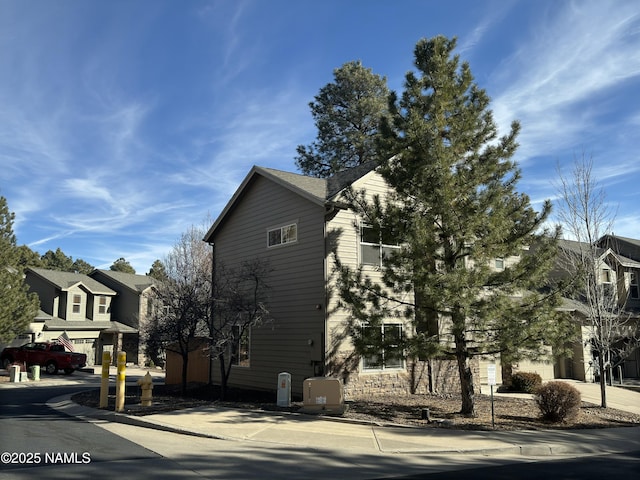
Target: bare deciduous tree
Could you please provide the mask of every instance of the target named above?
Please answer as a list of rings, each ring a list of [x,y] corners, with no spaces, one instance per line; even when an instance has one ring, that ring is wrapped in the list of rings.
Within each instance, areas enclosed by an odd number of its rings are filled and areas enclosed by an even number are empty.
[[[197,338],[207,336],[207,325],[210,313],[212,287],[211,280],[212,257],[210,248],[202,241],[203,230],[192,226],[188,232],[184,233],[163,262],[166,279],[158,282],[155,292],[155,307],[143,334],[143,340],[147,347],[148,354],[160,347],[168,351],[174,351],[182,357],[182,391],[186,393],[189,354],[200,346],[197,342]]]
[[[213,367],[214,359],[218,360],[220,372],[221,398],[224,398],[232,365],[249,361],[248,354],[248,343],[251,329],[257,327],[268,320],[269,313],[267,303],[267,299],[269,287],[266,282],[270,269],[268,262],[256,258],[242,263],[238,268],[226,268],[222,262],[218,262],[216,270],[213,303],[213,313],[209,322],[209,353],[211,357],[210,381],[213,380]]]
[[[633,328],[630,315],[626,310],[626,295],[622,294],[623,289],[618,289],[614,278],[604,278],[610,267],[606,262],[608,254],[617,252],[600,246],[598,240],[611,231],[616,213],[606,201],[606,193],[593,174],[593,160],[584,156],[580,159],[575,159],[570,176],[564,176],[558,167],[559,179],[558,189],[560,197],[558,218],[564,230],[573,241],[563,241],[562,267],[574,278],[577,299],[583,304],[583,312],[586,317],[586,326],[589,330],[589,340],[596,355],[600,374],[601,407],[606,408],[606,371],[611,377],[612,357],[620,358],[629,348],[628,342],[623,342],[630,332],[633,336],[637,330]]]

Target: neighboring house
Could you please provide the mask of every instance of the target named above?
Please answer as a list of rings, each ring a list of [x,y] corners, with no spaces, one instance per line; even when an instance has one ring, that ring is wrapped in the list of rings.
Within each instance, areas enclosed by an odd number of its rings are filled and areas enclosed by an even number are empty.
[[[112,304],[111,312],[112,318],[116,319],[121,323],[135,330],[135,332],[122,332],[121,349],[127,353],[127,360],[143,366],[146,362],[140,342],[139,329],[143,326],[152,313],[155,280],[151,276],[133,274],[108,270],[94,270],[89,276],[115,291],[117,295]]]
[[[636,327],[640,316],[640,294],[638,284],[640,276],[640,240],[606,235],[598,241],[597,260],[598,282],[620,308],[622,317],[629,319]],[[562,308],[573,314],[579,329],[580,342],[575,344],[572,358],[560,358],[555,366],[555,376],[559,378],[571,378],[591,382],[595,381],[597,373],[597,355],[591,342],[594,332],[588,319],[588,310],[584,299],[579,296],[577,298],[565,299]],[[566,258],[579,255],[581,245],[577,241],[560,240],[560,250],[557,269],[551,274],[560,277],[567,275]],[[627,358],[613,360],[621,360],[620,369],[614,369],[614,375],[617,376],[622,373],[623,378],[640,378],[640,350],[636,348]]]
[[[137,333],[137,329],[112,319],[112,307],[118,292],[86,275],[38,268],[28,268],[25,273],[25,280],[30,292],[35,292],[40,298],[40,313],[30,325],[29,331],[22,335],[26,340],[53,341],[65,332],[74,344],[75,351],[87,354],[87,365],[101,364],[103,351],[119,351],[122,347],[122,334]]]
[[[229,384],[275,390],[279,372],[289,372],[292,377],[292,392],[300,395],[305,377],[334,376],[344,381],[346,395],[386,390],[451,392],[459,389],[457,365],[454,360],[436,360],[413,363],[389,350],[363,357],[355,356],[350,340],[344,332],[346,312],[338,308],[338,298],[332,287],[334,271],[334,250],[342,263],[355,267],[361,265],[372,278],[377,276],[384,251],[398,247],[372,238],[367,227],[341,200],[341,194],[348,185],[357,190],[365,189],[368,195],[383,194],[389,190],[381,176],[369,165],[363,165],[324,179],[254,166],[203,239],[214,247],[214,269],[222,265],[232,267],[254,258],[268,260],[272,271],[267,281],[270,288],[269,309],[272,321],[253,330],[234,347],[239,354],[229,380]],[[391,318],[381,328],[381,335],[399,335],[410,326],[400,318]],[[475,359],[474,376],[478,392],[481,378],[480,359]],[[497,259],[495,268],[503,268],[511,259]],[[545,366],[552,375],[553,367]]]

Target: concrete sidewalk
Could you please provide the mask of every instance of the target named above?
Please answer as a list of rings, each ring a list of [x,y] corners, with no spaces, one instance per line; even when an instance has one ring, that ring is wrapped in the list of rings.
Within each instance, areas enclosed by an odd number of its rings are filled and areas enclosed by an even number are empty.
[[[607,407],[624,411],[640,415],[640,392],[636,391],[628,390],[619,386],[606,386],[606,393]],[[601,405],[601,396],[599,383],[587,383],[575,380],[561,380],[569,383],[578,389],[581,393],[582,401],[592,403],[597,405]],[[627,381],[632,382],[637,385],[637,380]]]
[[[300,414],[263,412],[208,406],[145,416],[132,416],[88,408],[75,404],[68,396],[52,399],[48,405],[70,415],[84,418],[90,421],[103,421],[116,422],[196,436],[252,443],[258,446],[309,448],[330,451],[350,451],[375,455],[402,454],[443,454],[518,455],[531,456],[615,453],[640,450],[640,426],[602,429],[514,431],[470,431],[450,429],[368,424],[349,421],[340,418],[320,417]],[[607,387],[609,406],[636,413],[640,411],[640,393],[630,391],[615,387]],[[599,385],[572,382],[581,392],[585,401],[599,403]],[[597,402],[590,398],[597,394]]]

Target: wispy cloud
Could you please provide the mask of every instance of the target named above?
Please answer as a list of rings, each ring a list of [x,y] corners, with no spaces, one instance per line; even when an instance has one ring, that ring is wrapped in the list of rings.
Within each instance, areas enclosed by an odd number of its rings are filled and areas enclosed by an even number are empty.
[[[513,4],[505,1],[500,1],[498,2],[491,2],[491,4],[485,7],[485,13],[478,24],[467,34],[461,37],[462,41],[458,46],[457,53],[460,53],[463,58],[465,53],[478,45],[495,24],[504,18],[511,8]]]
[[[541,16],[533,27],[529,38],[508,61],[502,64],[494,89],[501,92],[494,96],[494,112],[496,120],[504,128],[514,119],[520,119],[523,125],[521,154],[526,158],[542,151],[549,153],[585,140],[590,132],[595,130],[596,117],[606,113],[607,105],[602,102],[602,94],[640,75],[640,14],[633,2],[618,2],[615,9],[604,1],[552,3],[553,15]]]

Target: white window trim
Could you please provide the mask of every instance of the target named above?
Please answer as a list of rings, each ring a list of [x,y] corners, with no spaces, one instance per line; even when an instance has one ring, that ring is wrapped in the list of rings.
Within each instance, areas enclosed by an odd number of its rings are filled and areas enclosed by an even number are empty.
[[[382,243],[382,239],[380,239],[378,243],[364,242],[362,239],[362,232],[364,228],[372,228],[369,224],[362,222],[359,226],[358,232],[359,250],[358,248],[359,260],[359,264],[367,267],[378,268],[382,268],[383,262],[383,258],[382,254],[385,249],[394,249],[398,250],[402,247],[398,244],[394,245]],[[378,249],[378,263],[375,264],[371,263],[364,263],[364,259],[362,253],[362,245],[366,246],[375,247]]]
[[[74,315],[81,315],[82,313],[83,299],[81,294],[73,293],[71,295],[72,299],[71,300],[71,313]],[[78,307],[78,312],[74,311],[76,306]],[[76,297],[79,297],[79,299],[76,303]]]
[[[107,296],[105,295],[99,295],[97,300],[98,306],[98,314],[101,315],[106,315],[108,312],[108,303]],[[104,303],[102,303],[103,298],[104,299]],[[102,312],[101,309],[105,309]]]
[[[293,244],[298,242],[298,220],[285,224],[278,226],[267,228],[267,248],[276,248],[285,246]],[[292,240],[282,241],[285,237],[285,230],[291,227],[295,227],[295,238]],[[270,243],[270,233],[280,230],[280,242],[272,245]]]

